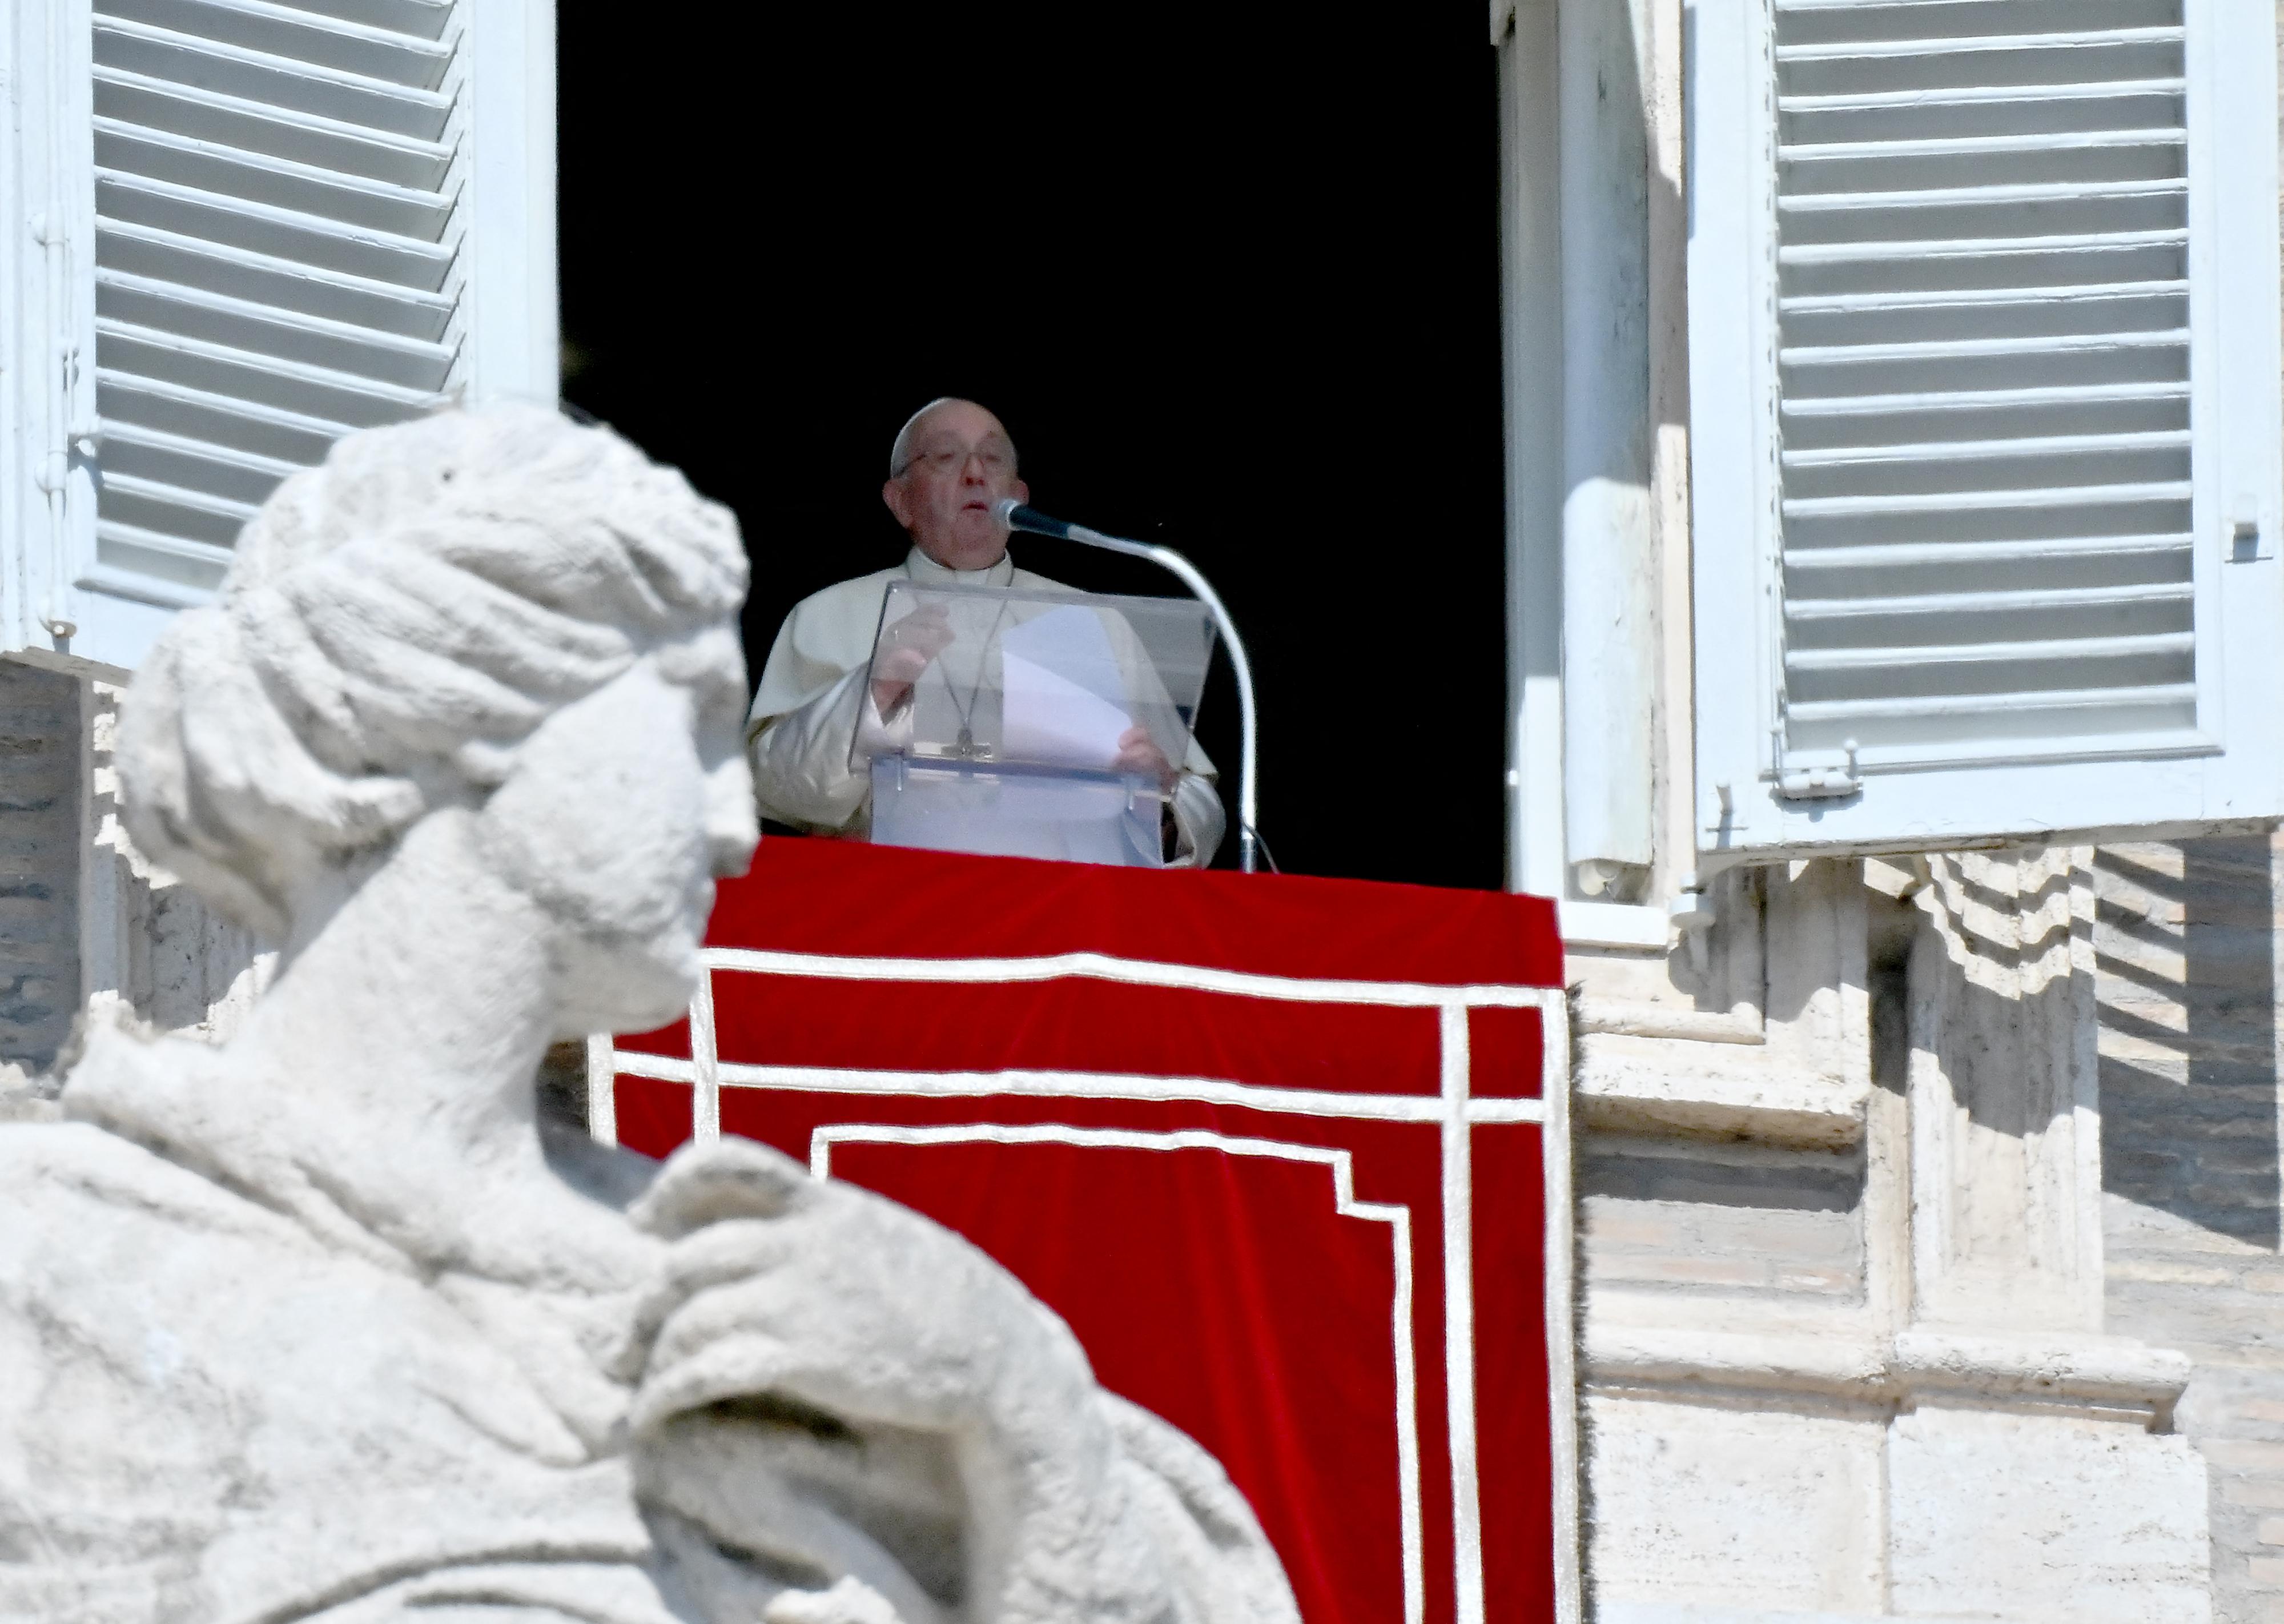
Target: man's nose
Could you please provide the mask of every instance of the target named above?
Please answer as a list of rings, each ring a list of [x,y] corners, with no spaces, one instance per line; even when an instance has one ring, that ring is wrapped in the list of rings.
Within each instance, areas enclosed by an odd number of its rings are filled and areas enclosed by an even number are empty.
[[[989,482],[989,469],[980,450],[971,450],[963,460],[961,465],[961,478],[964,484],[985,484]]]

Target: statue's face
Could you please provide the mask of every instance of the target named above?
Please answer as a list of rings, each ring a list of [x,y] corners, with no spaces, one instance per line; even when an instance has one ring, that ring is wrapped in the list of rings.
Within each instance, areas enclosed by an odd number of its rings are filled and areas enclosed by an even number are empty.
[[[515,767],[482,813],[487,850],[513,885],[540,902],[558,927],[551,953],[561,992],[559,1037],[646,1029],[669,1022],[685,1010],[700,973],[698,952],[714,900],[714,878],[744,873],[758,839],[752,786],[741,745],[745,686],[733,636],[719,628],[688,644],[649,656],[604,687],[557,712],[518,747]]]

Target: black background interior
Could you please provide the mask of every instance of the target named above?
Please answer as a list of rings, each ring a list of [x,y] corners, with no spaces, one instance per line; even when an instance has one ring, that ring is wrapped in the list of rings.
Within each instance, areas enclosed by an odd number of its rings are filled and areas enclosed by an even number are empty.
[[[736,509],[755,566],[746,636],[754,675],[789,606],[819,586],[895,562],[906,545],[877,496],[891,435],[911,410],[941,393],[979,398],[1007,422],[1042,509],[1188,552],[1226,597],[1253,652],[1263,713],[1262,830],[1285,871],[1483,887],[1501,884],[1505,683],[1494,67],[1481,4],[1405,5],[1344,15],[1284,4],[987,7],[970,13],[873,5],[684,8],[684,26],[629,27],[624,6],[567,0],[560,13],[561,242],[567,394]],[[1036,538],[1015,543],[1026,566],[1093,590],[1178,592],[1150,566]],[[1234,814],[1237,706],[1224,670],[1208,691],[1200,722]]]

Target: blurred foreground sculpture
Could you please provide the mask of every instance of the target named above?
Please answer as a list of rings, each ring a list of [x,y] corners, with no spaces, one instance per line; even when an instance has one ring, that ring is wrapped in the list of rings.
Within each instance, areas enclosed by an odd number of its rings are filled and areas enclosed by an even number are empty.
[[[226,1047],[95,1029],[60,1093],[61,1121],[0,1124],[0,1616],[106,1624],[263,1620],[770,1624],[1236,1624],[1298,1618],[1275,1558],[1220,1468],[1186,1437],[1099,1389],[1068,1330],[980,1253],[925,1220],[747,1143],[688,1148],[661,1169],[539,1121],[531,1080],[551,1041],[670,1019],[692,991],[715,875],[743,871],[755,839],[736,617],[747,570],[732,519],[613,435],[528,407],[444,416],[345,439],[323,467],[289,479],[246,529],[220,602],[181,615],[130,691],[119,751],[131,832],[145,852],[284,949],[278,980]]]

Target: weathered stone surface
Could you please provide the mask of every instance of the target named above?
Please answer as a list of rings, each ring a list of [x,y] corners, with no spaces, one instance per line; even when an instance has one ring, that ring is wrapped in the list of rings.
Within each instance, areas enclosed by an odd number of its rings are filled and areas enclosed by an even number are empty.
[[[80,825],[80,688],[67,676],[0,660],[0,1059],[38,1071],[51,1066],[64,1045],[81,1004],[78,925]]]
[[[2243,1029],[2265,1008],[2257,979],[2233,969],[2223,995],[2164,1007],[2140,975],[2135,1042],[2201,1085],[2199,1110],[2167,1116],[2163,1136],[2102,1137],[2098,1067],[2111,1064],[2109,880],[2085,850],[1921,856],[1882,868],[1877,905],[1858,904],[1863,956],[1836,951],[1836,932],[1766,917],[1764,957],[1774,985],[1866,983],[1869,1019],[1829,1028],[1819,1046],[1630,1040],[1685,1091],[1699,1056],[1773,1080],[1862,1079],[1861,1145],[1817,1150],[1787,1132],[1727,1144],[1695,1134],[1589,1134],[1580,1155],[1590,1579],[1600,1618],[1638,1624],[1857,1624],[1885,1619],[2200,1624],[2211,1615],[2213,1544],[2273,1511],[2208,1511],[2203,1334],[2223,1339],[2255,1317],[2231,1303],[2284,1306],[2255,1284],[2284,1266],[2241,1240],[2102,1193],[2127,1180],[2157,1181],[2209,1215],[2257,1214],[2264,1159],[2257,1040]],[[2208,947],[2241,950],[2256,932],[2178,941],[2182,903],[2130,909],[2147,965],[2187,965]],[[2105,1200],[2115,1237],[2121,1206],[2200,1238],[2199,1246],[2104,1258]],[[1800,864],[1779,883],[1844,920],[1847,865]],[[2194,1307],[2160,1323],[2116,1313],[2120,1292],[2172,1293]],[[2244,1438],[2241,1464],[2211,1471],[2266,1472],[2274,1441]],[[2194,1058],[2179,1046],[2193,1020],[2228,1031]]]
[[[2098,917],[2108,1318],[2113,1328],[2168,1342],[2196,1361],[2176,1423],[2205,1461],[2212,1542],[2211,1594],[2218,1624],[2264,1624],[2284,1614],[2284,1573],[2263,1529],[2265,1510],[2284,1500],[2284,1264],[2279,1230],[2280,1171],[2284,1171],[2277,1068],[2277,922],[2284,917],[2284,842],[2260,836],[2105,848],[2097,864],[2103,906]]]
[[[1800,1402],[1759,1404],[1741,1394],[1726,1403],[1597,1398],[1590,1401],[1598,1481],[1626,1489],[1598,1495],[1593,1581],[1598,1594],[1616,1600],[1798,1611],[1878,1609],[1884,1558],[1879,1534],[1882,1467],[1881,1432],[1846,1409]]]
[[[2089,1425],[2075,1417],[1924,1408],[1895,1422],[1889,1448],[1889,1509],[1892,1556],[1889,1603],[1896,1613],[2084,1620],[2084,1624],[2202,1624],[2211,1616],[2207,1592],[2202,1462],[2184,1439],[2148,1437],[2135,1427]]]

